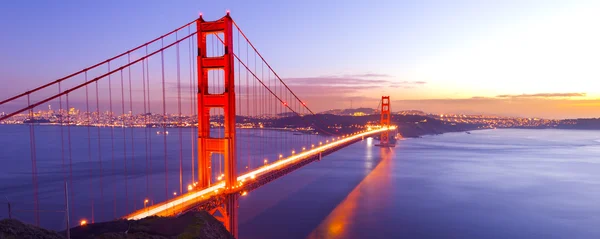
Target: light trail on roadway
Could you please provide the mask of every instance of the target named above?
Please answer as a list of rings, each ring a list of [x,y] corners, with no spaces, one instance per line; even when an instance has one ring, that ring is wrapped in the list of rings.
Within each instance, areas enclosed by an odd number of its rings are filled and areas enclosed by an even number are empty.
[[[388,128],[386,127],[378,128],[348,136],[337,140],[333,140],[329,143],[295,154],[242,175],[237,178],[238,182],[242,183],[249,179],[253,179],[274,170],[281,168],[285,166],[316,155],[326,150],[331,149],[344,144],[363,137],[383,132],[388,130],[392,130],[396,128],[394,125]],[[123,218],[130,220],[138,220],[149,216],[158,215],[166,211],[175,209],[180,205],[190,202],[207,199],[211,196],[217,195],[221,189],[225,189],[225,182],[221,182],[207,188],[197,191],[190,192],[186,194],[182,195],[175,199],[169,200],[149,208],[141,209]]]

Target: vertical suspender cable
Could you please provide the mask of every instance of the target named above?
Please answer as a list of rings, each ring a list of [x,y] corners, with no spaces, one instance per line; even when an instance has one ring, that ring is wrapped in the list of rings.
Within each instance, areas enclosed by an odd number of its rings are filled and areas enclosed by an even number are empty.
[[[179,120],[178,118],[179,147],[180,150],[179,155],[179,184],[180,194],[183,194],[183,151],[182,120],[181,89],[180,66],[180,57],[179,42],[176,45],[177,78],[178,98],[178,114]],[[178,40],[178,36],[176,31],[176,40]]]
[[[146,62],[146,72],[147,84],[146,82],[147,90],[147,100],[148,108],[147,106],[148,113],[147,117],[151,118],[150,119],[150,124],[154,125],[155,121],[153,117],[151,106],[150,82],[149,61],[149,57]],[[148,162],[149,173],[152,174],[152,158],[153,152],[152,147],[153,149],[152,142],[152,133],[148,127],[148,143],[149,147]],[[147,179],[147,191],[150,191],[149,185]],[[148,55],[148,48],[146,45],[146,55]],[[151,194],[150,192],[149,195]]]
[[[29,109],[29,116],[30,124],[29,122],[30,140],[30,148],[31,164],[32,168],[31,172],[32,178],[32,184],[34,191],[34,212],[35,222],[38,227],[39,225],[39,205],[38,196],[37,173],[36,152],[35,137],[34,120],[33,109]],[[27,94],[27,102],[30,106],[30,94]],[[9,206],[10,208],[10,203]]]
[[[101,137],[100,125],[98,125],[97,128],[97,134],[98,152],[99,174],[100,199],[102,203],[103,199],[104,201],[103,180],[103,175],[102,158]],[[97,124],[101,120],[100,111],[98,81],[95,82],[96,100],[96,119],[98,120]]]
[[[192,46],[193,36],[189,41],[189,46],[188,50],[189,56],[189,69],[190,73],[189,77],[190,83],[189,87],[190,95],[190,113],[189,117],[190,125],[191,149],[191,181],[194,186],[195,182],[195,160],[194,139],[194,129],[192,120],[194,115],[194,108],[193,101],[194,101],[193,94],[194,96],[193,88],[194,90],[193,83],[193,68],[192,60],[193,56],[192,51]],[[192,34],[191,33],[191,26],[188,26],[188,35]]]
[[[67,92],[66,97],[66,104],[68,112],[67,115],[67,135],[68,141],[69,161],[69,183],[71,186],[69,189],[69,191],[71,199],[71,204],[74,200],[73,193],[74,189],[74,185],[72,179],[72,152],[71,133],[71,129],[70,124],[71,126],[70,112],[70,108],[69,95]],[[75,210],[71,209],[71,213],[75,212],[73,211]]]
[[[123,70],[120,70],[121,93],[122,106],[121,123],[122,132],[123,140],[123,149],[124,171],[125,193],[125,208],[126,212],[129,212],[129,208],[128,187],[128,183],[127,160],[127,152],[126,131],[125,126],[126,128],[126,123],[125,119],[126,119],[125,107],[124,84]]]
[[[237,82],[235,83],[238,87],[238,92],[236,95],[238,102],[236,106],[236,116],[242,116],[242,108],[241,97],[242,93],[241,86],[241,70],[239,60],[235,62],[239,65],[237,67],[238,73],[236,78]],[[240,40],[239,31],[237,34],[237,44],[236,42],[237,50],[237,54],[240,54]],[[249,170],[249,165],[246,165],[246,170]],[[235,139],[239,141],[241,141],[239,137]],[[237,154],[236,161],[239,157],[240,158]],[[236,146],[241,144],[237,143],[236,142]],[[237,164],[240,165],[244,165],[241,163]]]
[[[62,104],[62,96],[60,96],[59,99],[59,109],[60,121],[61,141],[61,149],[62,167],[63,181],[66,185],[67,181],[67,177],[65,157],[65,148],[64,131],[63,127],[64,123],[64,114]],[[59,94],[63,93],[62,92],[61,85],[60,81],[58,84]],[[65,191],[66,195],[67,191]]]
[[[166,134],[167,130],[166,129],[167,125],[166,102],[165,81],[164,58],[164,50],[161,50],[161,63],[162,85],[162,93],[163,115],[163,133],[162,131],[163,137],[164,158],[165,174],[165,200],[168,200],[169,196],[168,191],[168,181],[167,152],[167,144],[166,142],[167,138]],[[161,38],[161,48],[164,48],[164,39]]]
[[[114,113],[112,105],[112,83],[111,78],[112,74],[110,74],[108,79],[109,87],[109,121],[111,129],[110,136],[111,134],[111,163],[112,173],[113,195],[113,218],[117,218],[116,207],[117,202],[116,197],[117,196],[116,191],[117,187],[116,178],[115,159],[114,136]],[[109,73],[110,71],[110,63],[109,61],[108,65]]]
[[[94,167],[91,165],[93,165],[91,144],[91,116],[89,106],[89,94],[88,85],[85,86],[86,103],[87,125],[88,151],[88,160],[90,164],[89,166],[90,170],[89,178],[90,184],[89,193],[91,208],[91,219],[92,223],[93,223],[95,219],[94,210],[93,183],[93,171]],[[86,70],[84,74],[85,80],[86,83],[88,80],[88,73]]]
[[[149,194],[149,177],[148,158],[149,154],[148,149],[148,139],[149,135],[148,124],[148,111],[146,101],[147,103],[146,94],[146,59],[142,60],[142,83],[143,91],[142,89],[143,95],[143,108],[144,116],[143,114],[144,122],[144,128],[145,154],[145,182],[146,184],[145,197],[144,201],[148,198]]]
[[[132,83],[131,70],[131,66],[129,66],[128,68],[128,72],[129,94],[129,115],[128,120],[129,118],[128,127],[130,128],[131,158],[131,166],[132,172],[135,168],[135,151],[134,144],[135,146],[134,135],[134,122],[132,102]],[[137,192],[135,184],[134,183],[133,192],[133,198],[134,198],[133,202],[134,210],[138,209],[137,208],[136,206],[137,204]],[[128,52],[128,63],[131,63],[131,56]]]

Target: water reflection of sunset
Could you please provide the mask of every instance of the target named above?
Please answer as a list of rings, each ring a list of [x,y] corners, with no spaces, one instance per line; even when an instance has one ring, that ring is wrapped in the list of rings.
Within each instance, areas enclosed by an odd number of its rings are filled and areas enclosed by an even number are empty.
[[[351,236],[350,231],[346,228],[353,228],[352,224],[354,224],[358,215],[372,217],[366,213],[361,213],[357,210],[357,206],[360,202],[361,210],[372,208],[386,207],[381,205],[375,200],[369,200],[369,197],[388,197],[390,188],[392,186],[391,179],[391,168],[393,164],[393,149],[387,148],[380,148],[381,161],[347,196],[319,225],[307,238],[311,239],[322,238],[347,238]]]

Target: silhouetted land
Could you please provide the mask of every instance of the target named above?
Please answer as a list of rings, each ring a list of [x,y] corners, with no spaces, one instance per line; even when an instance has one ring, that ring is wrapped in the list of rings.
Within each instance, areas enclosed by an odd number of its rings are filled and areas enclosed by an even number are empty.
[[[380,120],[380,115],[356,116],[345,116],[326,114],[319,114],[317,115],[308,115],[301,118],[297,116],[276,119],[271,122],[271,126],[279,128],[287,127],[291,128],[296,127],[301,127],[307,125],[314,125],[317,131],[322,134],[345,134],[357,131],[357,127],[362,127],[368,123],[377,124]],[[425,116],[409,115],[392,115],[392,123],[398,125],[398,132],[404,137],[417,137],[425,135],[439,134],[449,132],[458,132],[479,129],[483,125],[475,124],[452,124],[434,119]]]
[[[310,126],[314,127],[316,131],[322,134],[343,134],[355,132],[368,123],[374,124],[378,124],[381,116],[377,114],[364,116],[347,116],[328,114],[318,114],[316,115],[307,115],[303,117],[295,116],[269,120],[238,117],[237,122],[263,122],[267,127],[280,128],[294,128]],[[488,124],[466,123],[457,123],[447,122],[426,116],[416,115],[392,115],[392,124],[398,125],[398,132],[404,137],[419,137],[425,135],[432,135],[450,132],[458,132],[490,128]],[[510,128],[547,129],[555,128],[564,129],[600,130],[600,117],[593,119],[572,119],[560,120],[556,125],[534,126],[524,126],[506,127]]]
[[[563,129],[573,129],[592,130],[596,130],[600,129],[600,118],[596,118],[592,119],[579,119],[569,120],[571,121],[575,121],[575,124],[562,124],[564,123],[559,124],[556,128]]]
[[[83,226],[76,227],[71,229],[71,239],[77,239],[110,238],[112,239],[149,238],[159,239],[176,238],[226,239],[233,239],[233,237],[220,222],[206,212],[189,212],[178,217],[150,217],[135,221],[120,220],[90,224]],[[0,238],[23,238],[64,239],[67,232],[56,232],[23,223],[19,221],[10,219],[5,219],[0,221]]]

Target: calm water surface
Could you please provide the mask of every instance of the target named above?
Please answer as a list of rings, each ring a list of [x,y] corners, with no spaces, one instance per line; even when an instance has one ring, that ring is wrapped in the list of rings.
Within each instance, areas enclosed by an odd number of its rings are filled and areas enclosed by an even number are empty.
[[[369,139],[359,142],[253,191],[240,199],[239,218],[240,238],[531,238],[600,238],[600,131],[534,130],[510,130],[474,131],[470,134],[454,133],[400,141],[395,148],[387,149],[374,146],[375,140]],[[96,220],[108,220],[129,210],[142,207],[141,203],[146,196],[159,201],[165,197],[165,173],[168,179],[169,193],[179,189],[178,163],[180,148],[170,145],[178,145],[179,130],[171,130],[167,140],[167,173],[164,168],[163,136],[153,135],[149,157],[149,188],[146,192],[145,130],[135,128],[133,145],[122,143],[122,130],[115,130],[115,170],[111,166],[113,154],[107,153],[100,155],[98,149],[111,149],[110,128],[93,129],[89,138],[85,127],[72,127],[74,146],[71,150],[73,166],[72,224],[83,218],[90,219],[92,203]],[[8,198],[16,210],[32,210],[32,202],[28,126],[0,126],[0,199]],[[60,127],[36,127],[41,209],[59,209],[64,205]],[[243,151],[276,156],[282,150],[302,144],[302,140],[286,145],[280,143],[287,133],[268,131],[242,131],[237,134],[242,145],[269,145],[260,149],[238,148]],[[57,230],[64,229],[65,222],[64,213],[42,212],[40,225]],[[184,159],[191,158],[191,138],[196,136],[190,129],[182,131]],[[262,158],[255,157],[238,165],[242,172],[247,164],[255,167],[261,164]],[[16,211],[13,216],[32,223],[32,212]],[[89,157],[103,160],[103,182],[99,180],[99,162],[90,162]],[[184,170],[184,182],[191,181],[191,171]],[[124,179],[128,180],[128,198],[124,197]],[[0,217],[7,217],[6,206],[0,206]],[[115,208],[113,194],[116,187],[118,203]],[[126,174],[121,166],[126,162],[130,165]],[[88,155],[88,137],[91,141],[92,154]],[[102,194],[106,200],[98,200]]]
[[[471,134],[454,133],[401,141],[393,150],[374,147],[371,139],[360,142],[306,167],[253,192],[240,202],[240,230],[243,238],[600,238],[600,131],[532,130],[508,130],[475,131]]]

